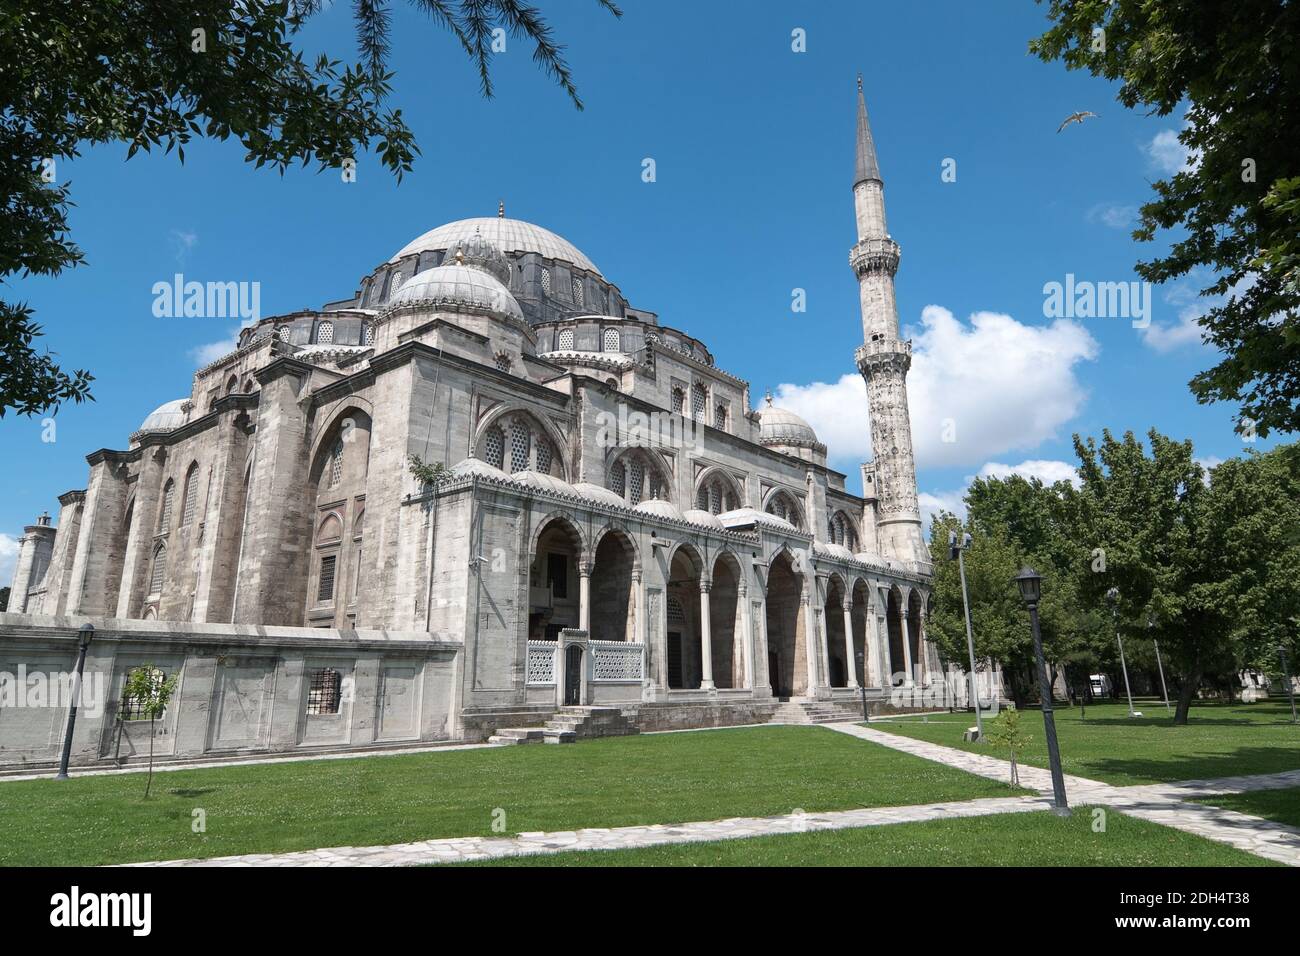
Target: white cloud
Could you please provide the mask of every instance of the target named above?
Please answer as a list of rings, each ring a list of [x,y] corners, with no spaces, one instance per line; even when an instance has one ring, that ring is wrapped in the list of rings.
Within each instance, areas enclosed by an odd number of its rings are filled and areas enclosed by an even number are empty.
[[[1161,354],[1186,346],[1204,344],[1203,331],[1198,321],[1211,310],[1226,303],[1236,296],[1252,287],[1257,280],[1255,274],[1249,274],[1235,284],[1224,295],[1200,296],[1200,289],[1212,282],[1203,271],[1190,272],[1187,280],[1173,285],[1164,294],[1165,301],[1177,307],[1177,318],[1174,322],[1160,323],[1154,322],[1139,331],[1145,344]]]
[[[931,305],[922,310],[921,327],[913,332],[913,363],[908,382],[910,412],[917,468],[974,466],[1010,451],[1036,447],[1079,413],[1087,394],[1075,373],[1076,363],[1096,358],[1099,345],[1079,323],[1061,318],[1046,326],[1025,325],[1002,313],[977,312],[967,325],[956,319],[948,309]],[[832,459],[845,464],[871,457],[866,388],[860,375],[849,373],[833,383],[781,384],[775,402],[807,419],[827,446]]]
[[[1179,139],[1179,130],[1166,129],[1159,132],[1142,148],[1152,166],[1162,174],[1171,176],[1180,172],[1193,170],[1199,165],[1199,155],[1188,149]],[[1180,129],[1185,130],[1188,125],[1185,121]]]
[[[176,261],[180,264],[184,264],[189,254],[198,244],[199,238],[196,232],[174,229],[170,232],[170,240],[172,244]]]
[[[1076,466],[1068,462],[1053,460],[1029,459],[1015,465],[1011,465],[995,462],[986,463],[979,471],[978,478],[1006,478],[1013,474],[1018,475],[1026,479],[1037,478],[1047,485],[1052,485],[1059,481],[1068,481],[1078,488],[1080,481]]]
[[[0,587],[8,587],[11,583],[16,563],[19,547],[17,538],[6,533],[0,533]]]
[[[1100,203],[1091,207],[1084,216],[1089,223],[1100,223],[1110,228],[1121,230],[1130,228],[1134,223],[1138,214],[1137,206],[1108,203]]]

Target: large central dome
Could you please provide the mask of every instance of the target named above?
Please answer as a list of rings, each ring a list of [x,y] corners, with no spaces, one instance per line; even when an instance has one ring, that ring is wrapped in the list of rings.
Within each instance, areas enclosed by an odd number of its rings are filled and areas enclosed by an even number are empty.
[[[596,265],[574,245],[555,233],[532,223],[498,216],[463,219],[440,226],[425,233],[403,247],[389,262],[394,262],[408,255],[433,250],[447,250],[459,241],[468,240],[477,233],[492,242],[504,253],[534,253],[546,258],[564,261],[603,277]]]

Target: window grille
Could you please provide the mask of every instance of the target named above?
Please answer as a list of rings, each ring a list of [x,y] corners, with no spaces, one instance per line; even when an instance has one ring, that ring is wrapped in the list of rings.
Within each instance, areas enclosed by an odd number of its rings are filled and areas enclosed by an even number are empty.
[[[584,289],[581,280],[575,277],[571,281],[572,299],[574,303],[580,307],[584,305]]]
[[[528,428],[521,422],[515,422],[511,427],[511,472],[514,473],[527,470],[529,465],[530,435]]]
[[[707,487],[701,486],[698,492],[696,505],[699,510],[707,510],[709,496]]]
[[[716,481],[709,486],[709,511],[713,514],[718,514],[722,509],[722,493],[720,484]]]
[[[544,293],[550,294],[552,290],[552,284],[551,273],[549,268],[543,267],[541,271],[541,286]]]
[[[323,715],[333,715],[339,713],[341,698],[341,675],[339,671],[331,668],[319,668],[311,672],[307,705],[308,716]]]
[[[630,463],[628,498],[632,505],[638,504],[642,497],[644,474],[644,466],[640,461],[634,460]]]
[[[718,404],[715,409],[714,422],[715,427],[721,429],[725,429],[727,422],[727,410],[726,406],[722,404]]]
[[[559,332],[557,350],[572,350],[574,347],[574,331],[571,329],[564,329]]]
[[[290,328],[287,326],[281,326],[277,328],[276,333],[279,339],[284,342],[288,342],[290,337]]]
[[[331,450],[329,466],[329,474],[328,487],[332,488],[337,486],[341,481],[344,450],[344,443],[340,437],[335,442]]]
[[[174,491],[174,482],[169,479],[164,488],[162,506],[158,531],[160,533],[167,533],[169,529],[172,514]]]
[[[673,388],[671,395],[671,410],[675,413],[682,413],[684,410],[684,391],[680,388]]]
[[[611,469],[609,479],[609,488],[620,496],[624,496],[626,484],[626,470],[625,466],[622,462],[618,462]]]
[[[132,696],[124,692],[119,710],[122,721],[150,720],[146,708],[150,701],[152,694],[156,694],[165,682],[165,674],[161,669],[153,668],[149,675],[149,682],[153,692],[149,695]],[[165,717],[166,711],[158,715],[159,719]],[[132,674],[141,669],[132,670]]]
[[[166,561],[166,547],[161,545],[155,550],[153,566],[151,572],[149,591],[151,595],[161,593],[165,573]]]
[[[325,555],[321,560],[319,585],[318,590],[318,602],[325,603],[333,601],[336,568],[337,562],[337,555]]]
[[[609,328],[604,330],[603,337],[603,351],[610,352],[619,352],[621,347],[620,342],[620,334],[618,329]]]
[[[504,372],[509,371],[511,364],[510,356],[504,352],[497,355],[495,359],[495,365],[498,370]]]
[[[494,425],[489,429],[485,438],[485,459],[488,464],[499,469],[503,469],[504,459],[504,434],[501,428]]]
[[[692,389],[692,407],[693,417],[698,419],[702,417],[706,406],[707,398],[707,390],[703,385],[696,383]]]
[[[666,612],[667,622],[670,626],[675,625],[684,626],[686,623],[686,618],[683,607],[678,599],[673,596],[669,596],[667,600]]]
[[[550,474],[552,462],[552,449],[547,441],[539,438],[536,443],[536,462],[537,470],[543,474]]]
[[[325,322],[321,322],[318,328],[317,342],[320,344],[332,344],[334,331],[332,322]]]
[[[373,324],[368,324],[364,325],[363,340],[364,345],[373,345],[375,341],[375,330]]]
[[[197,501],[197,465],[193,465],[189,470],[186,477],[184,504],[181,526],[188,526],[194,517]]]

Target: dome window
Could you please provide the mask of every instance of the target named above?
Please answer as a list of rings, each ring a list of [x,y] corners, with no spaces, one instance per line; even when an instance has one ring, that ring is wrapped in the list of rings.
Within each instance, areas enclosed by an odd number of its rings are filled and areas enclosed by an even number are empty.
[[[280,341],[288,342],[290,337],[290,328],[286,324],[285,326],[281,326],[276,329],[276,334]]]
[[[516,421],[511,428],[511,472],[515,473],[527,470],[529,466],[530,452],[530,433],[527,425],[520,421]]]
[[[500,427],[494,425],[488,431],[484,439],[485,452],[484,459],[489,465],[502,470],[504,462],[504,433]]]
[[[572,299],[574,303],[580,307],[584,306],[584,291],[582,283],[580,279],[575,277],[571,281]]]
[[[702,420],[704,416],[708,395],[707,389],[702,383],[696,383],[692,388],[692,416],[698,420]]]
[[[332,322],[325,321],[318,324],[317,335],[317,344],[332,344],[334,340],[334,328]]]
[[[541,270],[541,286],[544,293],[549,295],[552,290],[552,282],[550,268],[543,267]]]
[[[363,336],[363,344],[369,346],[374,345],[375,339],[375,330],[373,324],[368,323],[364,325]]]
[[[558,350],[572,350],[574,347],[574,331],[570,328],[559,331],[557,347]]]
[[[508,372],[511,367],[511,360],[507,353],[503,352],[497,354],[495,358],[495,366],[499,372]]]
[[[617,352],[621,351],[620,334],[618,329],[608,328],[603,331],[603,351],[608,352]]]
[[[714,422],[714,427],[721,429],[725,429],[727,425],[728,411],[725,404],[720,403],[715,407]]]
[[[683,389],[679,387],[673,387],[671,395],[671,408],[672,412],[680,414],[684,412],[684,401],[685,397]]]

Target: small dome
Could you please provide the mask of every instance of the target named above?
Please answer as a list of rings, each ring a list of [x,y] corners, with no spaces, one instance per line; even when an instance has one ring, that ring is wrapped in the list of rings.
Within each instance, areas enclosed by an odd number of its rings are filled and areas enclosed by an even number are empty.
[[[819,444],[815,431],[805,420],[791,411],[773,406],[769,394],[766,406],[756,413],[760,420],[760,445],[812,445]]]
[[[419,305],[452,312],[463,311],[493,315],[500,318],[522,322],[524,317],[519,304],[504,284],[491,274],[481,269],[459,264],[445,264],[416,274],[402,284],[388,304],[391,308]]]
[[[450,473],[453,478],[459,478],[474,475],[502,480],[506,480],[510,477],[503,471],[480,459],[472,458],[465,458],[451,467]]]
[[[570,484],[562,479],[555,476],[540,473],[533,470],[519,471],[510,476],[511,480],[519,484],[549,491],[553,493],[579,497],[577,490]]]
[[[700,509],[690,509],[683,512],[683,517],[689,522],[718,530],[725,530],[725,527],[719,518],[711,512]]]
[[[190,399],[180,398],[166,403],[158,407],[145,418],[137,431],[142,432],[164,432],[173,430],[185,424],[187,416],[183,407]]]
[[[616,507],[626,507],[626,503],[623,498],[611,490],[591,483],[574,483],[573,488],[579,495],[598,502]]]
[[[508,286],[511,273],[511,267],[509,261],[497,245],[476,230],[474,234],[458,239],[448,248],[444,264],[458,264],[480,269],[489,273],[503,284]]]
[[[778,530],[792,532],[798,530],[790,522],[775,515],[750,508],[741,508],[720,514],[718,518],[725,528],[732,529],[758,525],[764,525]]]
[[[686,520],[680,510],[670,502],[662,499],[648,499],[637,505],[634,510],[638,512],[678,521]]]
[[[823,554],[827,556],[843,560],[856,560],[855,556],[846,546],[838,544],[825,542],[814,542],[813,549],[815,553]]]

